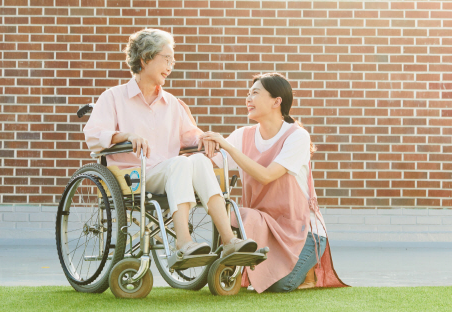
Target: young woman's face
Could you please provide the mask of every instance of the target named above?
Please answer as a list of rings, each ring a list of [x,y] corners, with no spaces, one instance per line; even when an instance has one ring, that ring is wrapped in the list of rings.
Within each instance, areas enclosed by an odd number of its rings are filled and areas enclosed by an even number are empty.
[[[246,99],[246,103],[248,111],[248,118],[257,121],[257,122],[264,117],[274,113],[274,108],[280,109],[278,104],[275,108],[275,102],[278,102],[277,99],[272,98],[269,92],[263,87],[262,83],[258,79],[251,88]]]
[[[172,70],[173,65],[170,64],[174,61],[174,52],[173,48],[169,45],[165,45],[161,51],[151,60],[149,60],[146,65],[142,60],[142,66],[141,77],[151,81],[157,85],[164,86],[167,76],[169,76]]]

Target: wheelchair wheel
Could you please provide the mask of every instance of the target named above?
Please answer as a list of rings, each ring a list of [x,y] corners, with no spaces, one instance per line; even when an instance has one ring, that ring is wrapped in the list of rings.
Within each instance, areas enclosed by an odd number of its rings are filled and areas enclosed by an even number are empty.
[[[208,283],[210,291],[214,295],[219,295],[223,296],[228,295],[233,295],[237,294],[240,290],[241,286],[241,281],[242,277],[241,272],[238,272],[236,276],[232,277],[236,269],[236,266],[226,266],[220,263],[222,259],[217,259],[212,265],[209,272],[208,277]]]
[[[209,271],[211,265],[200,267],[189,268],[184,270],[175,270],[171,272],[169,269],[164,249],[153,249],[152,254],[157,268],[164,279],[171,287],[176,288],[192,290],[199,290],[207,284],[207,279]],[[219,237],[218,232],[214,226],[213,222],[202,206],[195,206],[190,210],[189,221],[189,229],[193,241],[200,243],[201,242],[206,242],[211,248],[212,252],[218,248],[219,244]],[[174,252],[176,252],[176,238],[168,234],[167,233],[167,238],[170,249],[170,255]],[[154,236],[153,241],[154,245],[162,244],[160,239]],[[169,217],[169,211],[164,211],[167,213],[166,217]],[[171,229],[172,225],[170,223],[169,228]]]
[[[135,275],[138,271],[140,267],[140,260],[131,258],[127,259],[124,259],[117,263],[113,268],[110,273],[109,281],[110,289],[114,295],[118,298],[128,298],[133,299],[146,297],[152,289],[153,283],[153,277],[151,271],[148,269],[144,276],[138,281],[134,283],[128,283],[127,280]]]
[[[109,287],[109,274],[114,265],[124,257],[126,235],[121,232],[121,228],[126,225],[126,218],[122,193],[114,176],[107,168],[99,164],[94,163],[85,165],[74,173],[64,191],[59,204],[56,221],[56,242],[59,259],[66,277],[73,288],[79,292],[102,293]],[[101,181],[107,186],[113,196],[108,197]]]

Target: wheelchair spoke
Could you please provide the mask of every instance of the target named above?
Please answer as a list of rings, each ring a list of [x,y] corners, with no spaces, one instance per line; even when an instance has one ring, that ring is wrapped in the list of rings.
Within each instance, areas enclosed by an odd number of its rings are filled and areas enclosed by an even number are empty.
[[[80,240],[80,239],[84,233],[82,232],[81,232],[79,237],[78,240],[77,245],[76,243],[76,248],[72,251],[67,254],[68,255],[69,255],[77,249],[79,248],[78,245],[78,244]],[[71,263],[73,259],[72,257],[71,261]],[[67,241],[66,244],[68,244]]]
[[[211,221],[208,221],[201,224],[198,224],[197,227],[207,224],[211,223]]]
[[[80,228],[74,230],[63,232],[67,234],[68,233],[76,231],[83,229],[83,228],[84,227]]]
[[[193,234],[196,236],[202,238],[202,239],[207,241],[208,240],[204,237],[198,234]]]
[[[88,267],[88,273],[87,271],[86,279],[90,278],[89,277],[89,271],[91,264],[91,260]],[[97,236],[94,242],[93,247],[92,254],[94,254],[94,250],[96,246],[96,242]]]
[[[80,257],[79,261],[75,270],[77,273],[78,266],[79,268],[80,263],[82,263],[82,268],[83,266],[83,262],[85,262],[81,260],[85,258],[84,257],[86,249],[86,244],[87,242],[85,237],[85,248],[83,252],[81,257]],[[89,243],[89,240],[88,241]]]
[[[67,254],[69,255],[75,251],[76,250],[84,246],[83,244],[79,246],[77,245],[79,247],[77,247],[69,253]],[[92,238],[91,238],[87,241],[89,242]],[[86,238],[85,239],[85,244],[86,242]],[[88,236],[84,236],[86,237]],[[72,260],[71,261],[72,263]]]
[[[202,226],[198,226],[194,228],[193,227],[193,231],[196,229],[201,228],[199,229],[203,229],[207,231],[208,231],[210,230]]]
[[[69,243],[74,241],[78,239],[76,238],[74,239],[73,239],[67,242],[68,245]]]

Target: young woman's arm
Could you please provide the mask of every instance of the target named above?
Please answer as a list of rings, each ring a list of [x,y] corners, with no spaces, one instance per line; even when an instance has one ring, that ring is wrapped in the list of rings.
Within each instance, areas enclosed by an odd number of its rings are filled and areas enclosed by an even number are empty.
[[[220,134],[211,132],[206,132],[203,136],[204,139],[214,141],[220,145],[223,149],[227,151],[241,169],[250,175],[260,183],[265,185],[277,179],[289,171],[285,167],[275,162],[273,162],[267,167],[262,166],[244,154],[224,139]]]
[[[191,113],[191,112],[187,104],[181,100],[179,99],[177,99],[178,101],[183,107],[187,114],[190,119],[191,123],[196,127],[197,127],[196,121],[195,120]]]

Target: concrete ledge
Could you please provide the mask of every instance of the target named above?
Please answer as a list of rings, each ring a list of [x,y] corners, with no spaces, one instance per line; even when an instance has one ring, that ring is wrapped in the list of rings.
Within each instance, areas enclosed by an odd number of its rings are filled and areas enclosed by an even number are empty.
[[[327,224],[327,228],[331,244],[339,244],[343,242],[366,243],[376,243],[381,244],[398,242],[403,243],[452,243],[452,209],[429,209],[397,208],[391,209],[345,209],[323,208],[321,210]],[[50,245],[55,243],[55,216],[57,207],[53,206],[11,205],[0,205],[0,243],[5,245],[24,244],[28,241],[32,241],[38,245]]]

